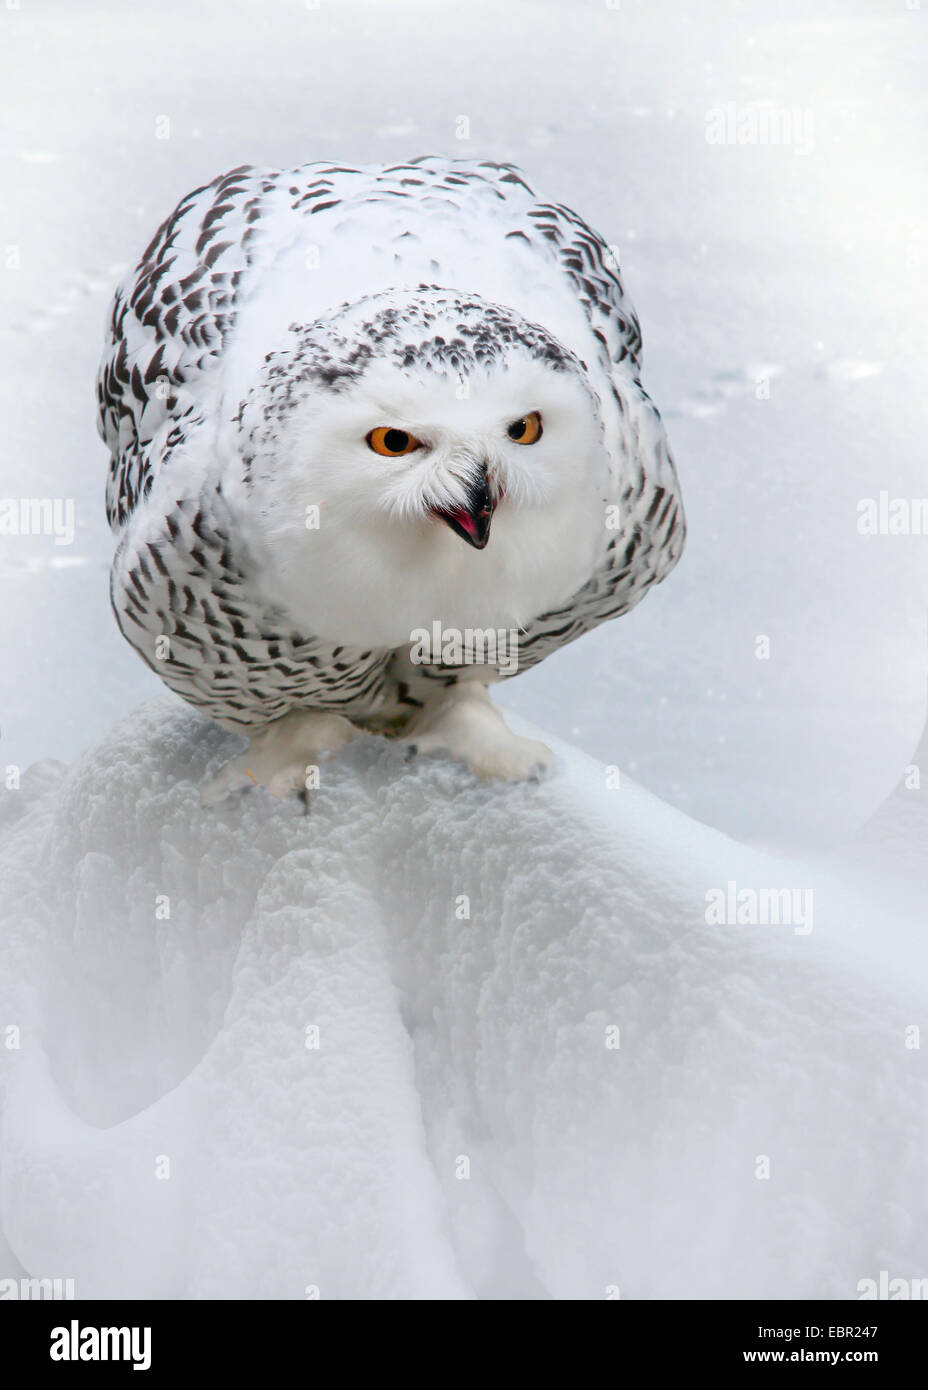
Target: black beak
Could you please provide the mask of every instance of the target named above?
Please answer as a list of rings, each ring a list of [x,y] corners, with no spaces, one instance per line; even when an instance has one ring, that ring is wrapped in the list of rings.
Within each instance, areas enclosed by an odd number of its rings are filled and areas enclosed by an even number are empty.
[[[496,504],[490,489],[486,465],[482,465],[478,475],[470,482],[465,502],[462,506],[447,510],[436,510],[434,514],[445,521],[453,531],[478,550],[482,550],[488,543],[493,512]]]

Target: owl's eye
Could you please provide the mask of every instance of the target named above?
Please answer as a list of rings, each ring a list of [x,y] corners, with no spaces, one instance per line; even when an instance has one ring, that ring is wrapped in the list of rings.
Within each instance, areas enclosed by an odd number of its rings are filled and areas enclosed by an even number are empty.
[[[535,410],[526,416],[514,421],[508,426],[507,433],[510,439],[524,445],[534,444],[542,435],[542,423],[540,413]]]
[[[387,427],[380,427],[371,431],[366,437],[368,445],[374,452],[383,456],[394,457],[410,453],[421,447],[421,441],[404,431],[399,429]]]

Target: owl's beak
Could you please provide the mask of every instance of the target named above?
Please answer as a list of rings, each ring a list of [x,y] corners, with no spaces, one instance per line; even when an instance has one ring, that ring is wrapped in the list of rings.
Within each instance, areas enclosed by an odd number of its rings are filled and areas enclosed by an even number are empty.
[[[465,503],[462,507],[446,510],[436,510],[434,514],[446,522],[451,529],[479,551],[485,548],[488,542],[492,517],[496,503],[489,485],[487,466],[483,465],[479,473],[470,483]]]

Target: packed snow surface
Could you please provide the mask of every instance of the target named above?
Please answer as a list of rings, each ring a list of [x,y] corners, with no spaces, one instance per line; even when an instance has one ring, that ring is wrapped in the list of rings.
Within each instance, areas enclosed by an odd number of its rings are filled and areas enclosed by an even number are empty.
[[[911,1027],[924,1020],[924,957],[905,914],[876,908],[840,867],[763,856],[692,820],[583,754],[556,742],[557,772],[538,784],[480,783],[459,765],[435,757],[406,764],[399,748],[367,736],[325,764],[307,816],[255,789],[203,810],[198,787],[239,744],[169,696],[141,708],[72,767],[40,763],[3,799],[1,1023],[17,1027],[19,1047],[3,1046],[2,1225],[16,1260],[35,1277],[74,1277],[79,1296],[406,1298],[811,1297],[855,1298],[861,1278],[917,1277],[924,1264],[928,1111],[923,1053],[911,1046]],[[706,894],[789,889],[787,922],[709,924]]]

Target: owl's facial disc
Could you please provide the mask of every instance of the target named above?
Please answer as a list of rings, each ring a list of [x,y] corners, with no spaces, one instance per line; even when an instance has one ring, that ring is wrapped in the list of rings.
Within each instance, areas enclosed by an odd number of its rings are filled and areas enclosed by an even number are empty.
[[[465,477],[456,476],[456,501],[447,505],[435,502],[427,506],[428,514],[444,522],[473,548],[483,550],[488,543],[493,512],[505,493],[497,475],[493,485],[490,481],[491,471],[495,471],[488,459],[473,462]],[[396,459],[412,454],[429,451],[429,444],[407,429],[397,426],[376,426],[365,435],[368,448],[381,457]],[[544,434],[540,411],[531,411],[509,423],[505,432],[508,440],[523,446],[535,444]]]

